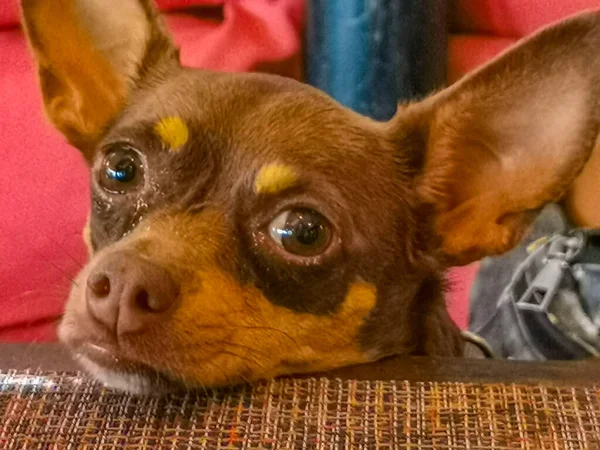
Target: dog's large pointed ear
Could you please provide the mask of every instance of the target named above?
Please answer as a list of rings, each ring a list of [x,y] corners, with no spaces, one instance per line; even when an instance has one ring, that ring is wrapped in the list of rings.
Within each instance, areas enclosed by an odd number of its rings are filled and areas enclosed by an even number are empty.
[[[416,179],[417,189],[423,201],[434,208],[435,226],[449,263],[465,264],[485,256],[503,253],[516,245],[527,231],[537,212],[546,204],[560,199],[580,172],[594,149],[600,151],[598,135],[600,123],[600,11],[580,15],[543,31],[506,52],[497,59],[457,84],[424,101],[400,111],[392,124],[398,139],[408,133],[417,134],[425,150]]]
[[[22,11],[25,30],[36,60],[46,112],[53,123],[73,145],[79,148],[88,156],[95,143],[123,107],[133,89],[144,77],[178,63],[179,55],[165,29],[151,0],[22,0]]]

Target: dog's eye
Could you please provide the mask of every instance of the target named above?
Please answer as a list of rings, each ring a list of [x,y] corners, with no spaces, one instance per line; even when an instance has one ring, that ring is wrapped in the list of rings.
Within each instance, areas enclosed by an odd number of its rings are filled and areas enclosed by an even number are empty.
[[[104,189],[110,192],[121,194],[136,188],[140,185],[143,179],[143,166],[141,160],[137,151],[126,145],[115,145],[106,155],[102,163],[100,171],[100,183]]]
[[[275,218],[269,225],[269,231],[272,238],[277,244],[281,246],[288,252],[295,255],[305,257],[316,256],[324,252],[328,247],[331,241],[332,233],[331,226],[328,220],[319,213],[313,210],[305,208],[296,208],[285,211]]]

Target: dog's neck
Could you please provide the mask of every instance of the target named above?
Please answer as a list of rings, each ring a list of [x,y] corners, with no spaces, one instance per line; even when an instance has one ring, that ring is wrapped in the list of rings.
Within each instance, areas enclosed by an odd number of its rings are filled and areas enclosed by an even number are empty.
[[[387,293],[385,287],[381,288],[381,298],[385,300],[375,309],[365,325],[363,332],[367,348],[377,349],[376,358],[400,354],[454,356],[460,356],[463,352],[464,344],[460,331],[451,318],[446,308],[445,295],[445,283],[443,275],[434,272],[421,276],[420,282],[414,283],[415,289],[411,290],[397,288],[400,283],[390,283]]]

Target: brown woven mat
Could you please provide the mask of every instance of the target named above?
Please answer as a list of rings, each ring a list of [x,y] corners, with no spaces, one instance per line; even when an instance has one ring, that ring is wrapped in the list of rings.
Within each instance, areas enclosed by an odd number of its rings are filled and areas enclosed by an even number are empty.
[[[249,387],[157,398],[137,398],[109,391],[79,374],[0,372],[0,449],[208,449],[375,449],[417,448],[424,449],[600,449],[600,387],[576,388],[554,388],[518,385],[352,381],[329,379],[284,379]]]

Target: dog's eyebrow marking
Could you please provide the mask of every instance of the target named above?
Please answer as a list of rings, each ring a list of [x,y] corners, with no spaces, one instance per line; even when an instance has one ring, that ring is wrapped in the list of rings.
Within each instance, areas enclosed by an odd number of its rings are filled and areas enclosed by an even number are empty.
[[[292,186],[297,182],[298,177],[296,172],[291,166],[280,164],[270,164],[261,168],[255,179],[255,191],[258,193],[262,193],[273,194],[279,192]]]
[[[160,119],[155,125],[154,128],[155,133],[159,136],[164,144],[168,146],[169,151],[176,152],[180,150],[187,142],[189,138],[189,129],[183,120],[178,117],[171,116]]]

